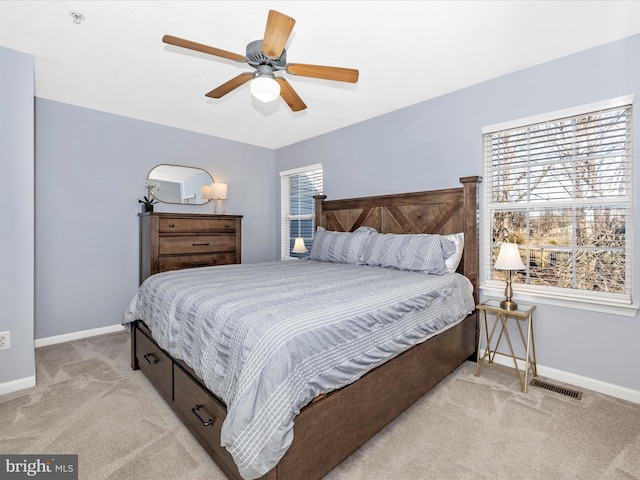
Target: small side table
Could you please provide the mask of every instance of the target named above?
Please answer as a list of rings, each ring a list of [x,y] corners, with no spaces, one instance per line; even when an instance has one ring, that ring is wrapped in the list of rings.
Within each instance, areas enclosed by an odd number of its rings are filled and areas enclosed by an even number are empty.
[[[527,393],[528,374],[531,369],[533,377],[537,377],[537,371],[533,325],[533,316],[536,306],[532,305],[518,304],[518,310],[506,310],[500,307],[500,301],[495,299],[488,299],[475,307],[481,312],[480,321],[480,329],[478,341],[476,376],[480,375],[481,367],[485,365],[500,369],[500,365],[494,364],[495,356],[501,355],[513,358],[515,370],[519,380],[522,392]],[[515,319],[526,354],[524,358],[516,356],[507,327],[509,317]],[[509,353],[499,352],[498,348],[504,336],[509,346]],[[496,316],[490,331],[488,325],[487,316],[488,312]],[[527,334],[525,338],[521,325],[521,321],[526,322]],[[497,340],[492,347],[492,342],[498,326],[500,326]],[[481,354],[481,346],[483,339],[483,333],[486,344],[485,352]],[[518,366],[518,360],[524,361],[524,373]]]

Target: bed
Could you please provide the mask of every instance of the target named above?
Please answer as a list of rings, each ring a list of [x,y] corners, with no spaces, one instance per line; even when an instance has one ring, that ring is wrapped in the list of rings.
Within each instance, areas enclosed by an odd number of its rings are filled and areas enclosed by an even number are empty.
[[[264,264],[262,274],[249,265],[238,265],[159,274],[145,281],[146,298],[139,293],[124,319],[131,324],[132,367],[143,372],[230,479],[261,478],[265,480],[319,479],[396,417],[465,360],[474,357],[477,341],[477,317],[476,313],[478,268],[477,195],[478,177],[464,177],[460,188],[340,200],[316,199],[316,219],[319,233],[352,232],[348,237],[373,235],[385,241],[397,234],[464,234],[464,250],[455,274],[442,271],[439,275],[409,274],[371,264],[354,265],[302,260]],[[285,332],[278,319],[281,314],[285,319],[297,315],[330,342],[334,336],[368,346],[365,354],[329,365],[328,359],[341,356],[313,350],[309,356],[321,357],[328,366],[321,376],[314,372],[312,382],[297,380],[309,369],[294,366],[295,374],[283,373],[283,378],[293,378],[297,381],[272,381],[289,360],[280,358],[281,351],[296,352],[308,349],[301,339]],[[244,335],[238,338],[196,322],[209,308],[221,325],[232,310],[245,311],[271,334],[268,341],[254,334],[246,322],[230,323]],[[270,402],[275,390],[284,397],[287,390],[300,404],[282,409],[290,416],[279,420],[277,408]],[[244,293],[246,305],[230,295],[239,293],[245,275],[245,286],[266,290],[269,302]],[[252,426],[273,422],[275,431],[264,436],[280,436],[275,445],[257,440],[263,431]],[[236,369],[209,368],[211,357],[228,357],[229,365],[241,365]],[[440,313],[427,322],[415,305],[429,304]],[[315,313],[297,311],[309,294],[319,295],[313,303]],[[464,306],[444,303],[464,289]],[[255,373],[260,365],[273,364],[273,370],[264,378]],[[439,289],[428,292],[420,282],[430,276]],[[359,328],[363,319],[372,325],[371,331],[351,333],[350,328]],[[369,346],[369,338],[384,338],[384,344]],[[162,315],[163,321],[153,318],[157,308],[169,312]],[[365,373],[353,370],[367,358]],[[370,311],[359,310],[364,303],[378,305]],[[262,403],[245,408],[246,397]],[[249,412],[263,412],[255,418],[247,418]],[[275,290],[277,283],[285,283],[284,291]],[[271,348],[269,355],[262,353],[263,344]],[[392,330],[402,336],[386,337]],[[213,349],[214,338],[223,342]],[[186,304],[184,312],[175,305]],[[443,240],[443,248],[452,246]],[[214,300],[211,291],[219,292]]]

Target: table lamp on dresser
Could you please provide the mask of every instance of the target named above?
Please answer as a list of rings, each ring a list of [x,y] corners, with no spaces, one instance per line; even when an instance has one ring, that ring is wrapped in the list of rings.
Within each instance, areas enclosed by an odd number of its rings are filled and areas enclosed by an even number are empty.
[[[227,183],[212,182],[212,184],[203,186],[201,188],[201,195],[203,199],[216,200],[214,211],[215,214],[224,214],[225,212],[224,206],[222,200],[227,199]]]

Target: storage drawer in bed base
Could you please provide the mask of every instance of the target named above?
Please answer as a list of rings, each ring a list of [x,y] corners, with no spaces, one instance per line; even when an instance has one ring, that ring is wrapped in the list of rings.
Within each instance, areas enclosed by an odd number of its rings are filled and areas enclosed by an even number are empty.
[[[173,398],[173,359],[167,354],[156,344],[154,340],[141,329],[136,326],[135,358],[139,367],[161,395],[167,402],[171,402]]]
[[[227,476],[231,478],[240,478],[237,468],[231,456],[226,449],[221,446],[221,427],[226,415],[225,407],[214,397],[194,378],[176,363],[174,363],[174,397],[173,408],[183,422]]]
[[[134,361],[131,368],[140,368],[181,420],[229,479],[242,480],[234,461],[226,449],[221,446],[221,427],[226,415],[226,406],[208,391],[191,369],[182,362],[174,359],[167,354],[155,343],[149,330],[143,322],[137,320],[132,328],[132,350]]]
[[[476,354],[477,317],[475,311],[462,322],[403,353],[366,374],[358,381],[331,393],[304,407],[296,419],[293,443],[278,464],[260,480],[320,479],[469,357]],[[168,401],[173,409],[229,479],[242,480],[230,455],[220,444],[220,427],[226,416],[226,409],[220,401],[210,394],[190,369],[179,361],[173,360],[174,400]],[[142,329],[148,331],[142,322],[137,322]]]

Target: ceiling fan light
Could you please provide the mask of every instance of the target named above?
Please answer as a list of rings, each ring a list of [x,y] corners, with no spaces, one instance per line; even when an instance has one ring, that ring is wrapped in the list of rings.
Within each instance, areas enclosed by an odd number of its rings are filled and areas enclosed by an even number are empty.
[[[250,86],[250,90],[253,97],[263,102],[270,102],[276,99],[280,96],[280,85],[272,76],[258,76],[251,81]]]

